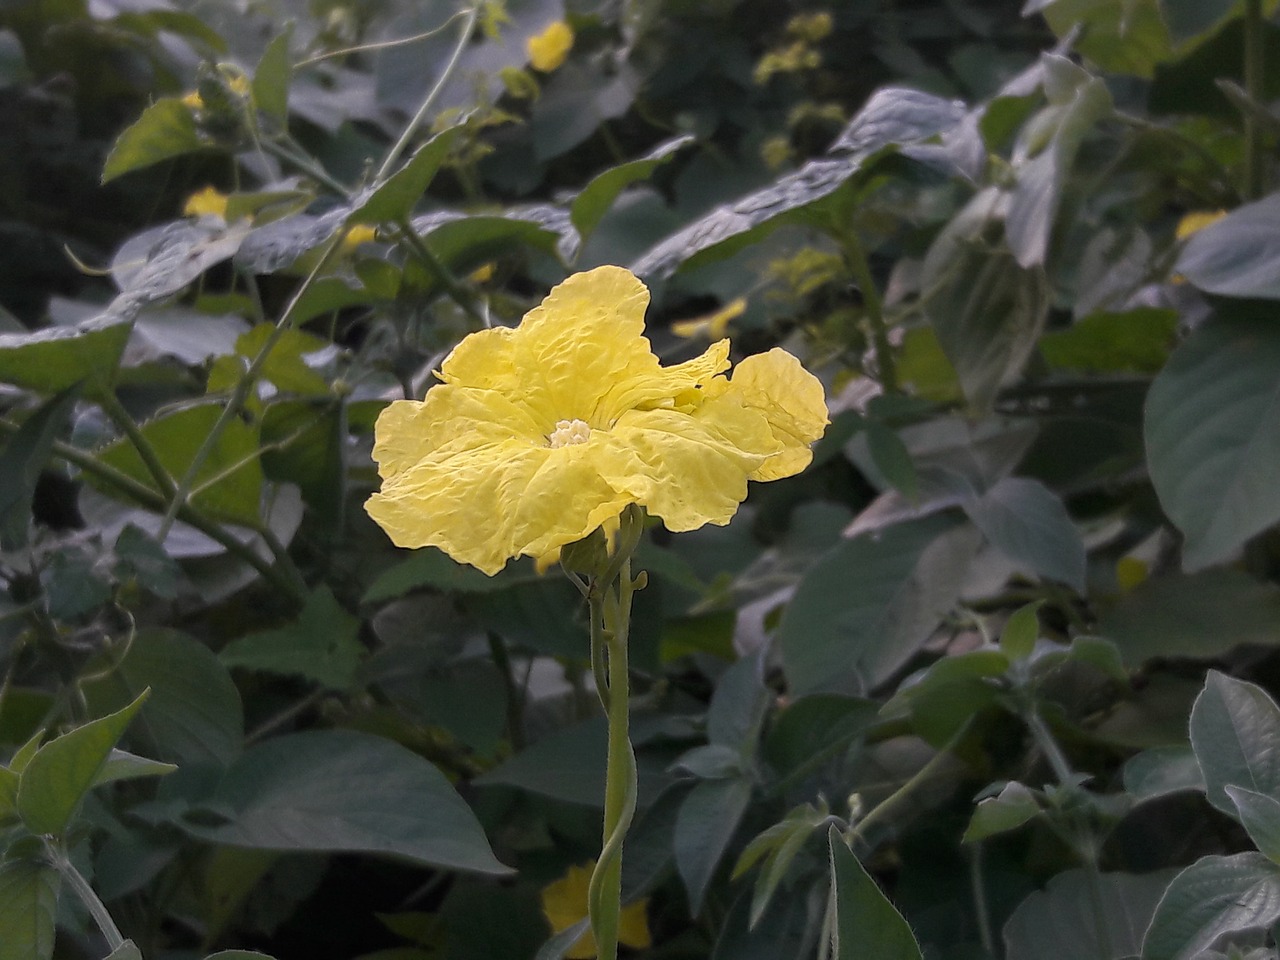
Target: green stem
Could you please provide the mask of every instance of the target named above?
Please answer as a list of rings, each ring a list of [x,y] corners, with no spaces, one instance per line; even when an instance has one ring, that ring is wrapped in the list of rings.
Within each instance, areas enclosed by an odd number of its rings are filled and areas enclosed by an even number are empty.
[[[1262,0],[1246,0],[1244,20],[1244,88],[1252,104],[1259,105],[1263,103],[1265,79],[1265,24],[1262,8]],[[1262,195],[1264,187],[1265,147],[1262,130],[1258,119],[1249,109],[1244,116],[1245,154],[1243,193],[1247,200],[1256,199]]]
[[[50,848],[52,863],[85,906],[103,935],[110,950],[115,952],[124,942],[124,938],[101,899],[97,895],[85,878],[81,875],[62,850]]]
[[[633,594],[643,583],[643,576],[632,579],[630,559],[644,527],[641,511],[633,506],[623,512],[615,553],[591,585],[591,598],[593,663],[599,687],[602,664],[607,672],[607,688],[599,688],[608,721],[608,744],[602,850],[590,880],[588,898],[590,920],[599,960],[616,960],[621,899],[622,844],[635,813],[638,775],[629,736],[629,696],[628,641]]]
[[[320,258],[289,301],[279,321],[253,359],[195,454],[179,482],[162,519],[157,538],[163,541],[181,509],[186,505],[197,475],[211,454],[222,433],[232,418],[239,415],[269,355],[286,331],[291,328],[293,315],[306,292],[326,267],[341,245],[345,232],[339,229],[330,239]]]
[[[468,292],[447,267],[430,249],[412,227],[411,223],[406,219],[396,224],[396,235],[398,239],[404,241],[427,269],[434,279],[442,285],[450,298],[482,329],[489,327],[491,323],[477,308]]]
[[[458,62],[470,39],[480,12],[480,2],[475,2],[462,24],[457,42],[441,74],[395,143],[389,150],[374,178],[373,186],[381,185],[391,174],[398,160],[425,119],[456,68]]]
[[[1044,754],[1060,784],[1071,787],[1075,781],[1074,771],[1048,727],[1035,709],[1034,705],[1030,705],[1023,711],[1023,718],[1032,734],[1037,745]]]
[[[969,725],[967,721],[934,756],[887,798],[878,804],[855,824],[848,837],[848,843],[852,849],[856,841],[864,838],[869,826],[886,818],[897,811],[910,796],[921,786],[929,781],[943,764],[967,732]]]
[[[879,382],[886,393],[896,392],[898,388],[897,372],[884,314],[883,302],[861,243],[853,229],[841,230],[839,238],[845,255],[862,295],[865,311],[870,324]]]
[[[171,498],[175,489],[174,479],[160,461],[155,449],[143,433],[140,427],[111,389],[103,389],[96,398],[100,407],[118,428],[123,432],[133,445],[144,465],[153,478],[162,494]]]
[[[140,505],[158,513],[164,510],[170,501],[139,481],[103,463],[89,453],[61,441],[55,441],[51,447],[54,455],[90,474]],[[255,552],[201,512],[188,506],[184,506],[177,511],[177,518],[203,533],[223,546],[227,551],[252,567],[268,581],[299,602],[306,598],[305,590],[300,593],[291,579],[266,562]],[[0,432],[13,433],[19,429],[18,425],[0,418]]]
[[[269,138],[262,138],[259,143],[264,149],[343,197],[351,197],[352,190],[337,180],[311,158]]]
[[[506,709],[508,733],[513,749],[518,751],[523,747],[525,740],[523,722],[523,699],[515,679],[513,667],[504,641],[499,635],[491,631],[486,631],[486,636],[491,655],[501,674],[507,705]]]
[[[982,841],[977,841],[969,851],[970,883],[980,941],[987,954],[992,957],[996,957],[995,939],[993,935],[989,906],[987,900],[982,864],[984,850]]]

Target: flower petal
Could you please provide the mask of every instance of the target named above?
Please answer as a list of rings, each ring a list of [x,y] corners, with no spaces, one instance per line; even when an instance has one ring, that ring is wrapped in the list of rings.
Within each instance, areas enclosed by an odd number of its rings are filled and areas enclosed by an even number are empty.
[[[673,531],[693,530],[708,523],[726,525],[747,493],[747,476],[779,449],[764,416],[731,398],[704,416],[705,404],[696,417],[677,410],[632,411],[623,415],[609,435],[610,446],[601,453],[598,470],[615,487],[628,493]]]
[[[491,576],[502,568],[509,558],[523,554],[542,556],[583,537],[617,514],[632,500],[600,477],[592,450],[601,440],[554,449],[517,437],[471,447],[462,442],[450,443],[389,479],[366,503],[366,510],[399,547],[438,546],[459,562],[471,564]]]
[[[728,393],[738,396],[746,406],[759,410],[767,418],[774,437],[783,447],[782,451],[770,457],[751,474],[751,479],[761,481],[774,480],[800,473],[812,460],[811,444],[821,437],[829,420],[822,383],[806,370],[794,356],[777,347],[765,353],[748,357],[735,366]]]

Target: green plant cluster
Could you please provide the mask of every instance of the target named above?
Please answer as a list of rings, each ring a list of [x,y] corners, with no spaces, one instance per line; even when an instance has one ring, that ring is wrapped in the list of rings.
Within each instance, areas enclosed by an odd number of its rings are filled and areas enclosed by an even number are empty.
[[[606,0],[313,0],[5,0],[0,3],[0,856],[0,960],[326,958],[384,960],[556,960],[583,928],[553,938],[543,892],[598,854],[607,730],[593,690],[586,610],[572,582],[521,559],[491,579],[432,550],[397,551],[361,509],[377,482],[370,453],[374,417],[391,398],[421,398],[446,352],[469,331],[515,321],[568,273],[606,263],[629,266],[653,291],[648,334],[663,359],[685,359],[725,328],[740,356],[783,344],[826,383],[833,420],[805,474],[754,490],[732,524],[674,536],[649,526],[633,559],[648,576],[631,625],[631,723],[640,801],[625,847],[622,897],[645,911],[652,960],[1072,960],[1274,958],[1280,890],[1280,456],[1280,36],[1274,0],[867,0],[863,2]],[[562,21],[574,37],[563,63],[531,68],[527,42]]]

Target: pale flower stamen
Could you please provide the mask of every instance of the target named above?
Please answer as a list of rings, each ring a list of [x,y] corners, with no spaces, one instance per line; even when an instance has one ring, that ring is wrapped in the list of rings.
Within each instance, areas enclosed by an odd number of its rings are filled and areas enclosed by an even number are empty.
[[[554,449],[566,446],[586,443],[590,438],[591,430],[588,424],[579,418],[570,420],[559,420],[556,424],[555,430],[548,436],[549,446]]]

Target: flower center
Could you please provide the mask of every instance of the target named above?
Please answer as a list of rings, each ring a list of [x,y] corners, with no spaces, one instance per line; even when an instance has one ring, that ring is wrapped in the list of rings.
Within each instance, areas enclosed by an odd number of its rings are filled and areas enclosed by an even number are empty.
[[[554,430],[548,437],[550,448],[555,448],[586,443],[590,437],[591,430],[588,424],[579,418],[570,420],[559,420]]]

